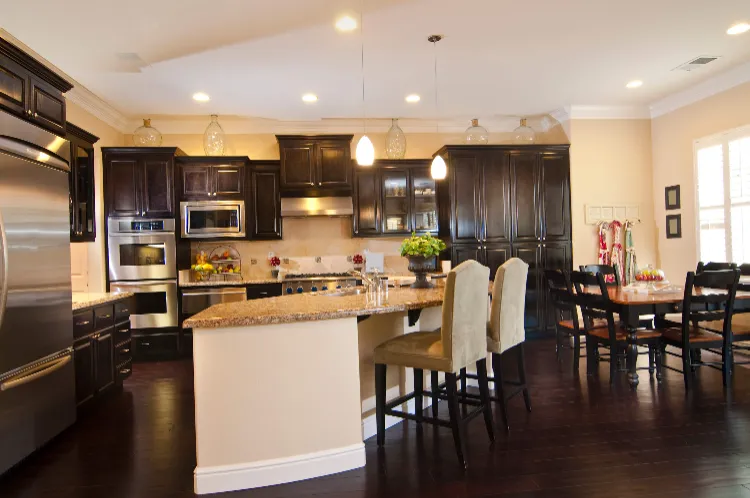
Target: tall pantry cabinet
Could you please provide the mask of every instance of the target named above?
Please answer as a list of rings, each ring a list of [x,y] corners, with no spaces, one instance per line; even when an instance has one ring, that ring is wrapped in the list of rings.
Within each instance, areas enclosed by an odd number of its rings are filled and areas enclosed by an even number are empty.
[[[532,333],[554,329],[554,316],[546,294],[543,269],[572,269],[569,145],[506,146],[447,146],[438,151],[448,165],[448,177],[438,183],[440,236],[448,242],[451,260],[454,266],[468,259],[474,259],[490,267],[492,279],[498,267],[511,257],[517,257],[529,264],[526,298],[526,329]]]

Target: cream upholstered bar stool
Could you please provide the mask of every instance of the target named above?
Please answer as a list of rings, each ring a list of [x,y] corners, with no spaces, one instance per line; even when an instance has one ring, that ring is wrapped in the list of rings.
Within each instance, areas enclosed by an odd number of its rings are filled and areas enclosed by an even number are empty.
[[[529,265],[518,258],[511,258],[498,268],[493,284],[490,317],[486,327],[487,352],[492,354],[493,377],[488,380],[494,382],[495,394],[491,399],[499,403],[505,428],[509,430],[507,411],[507,401],[522,392],[527,410],[531,412],[531,401],[526,379],[523,345],[525,341],[525,333],[524,322],[526,289]],[[504,359],[511,350],[516,354],[518,381],[509,381],[503,378],[502,365]],[[510,392],[505,392],[505,386],[514,387]]]
[[[439,330],[431,332],[414,332],[391,339],[379,345],[374,351],[376,396],[377,444],[382,447],[385,437],[385,416],[389,415],[448,427],[452,429],[455,446],[460,465],[466,469],[465,452],[464,424],[478,414],[483,413],[490,440],[494,441],[486,364],[486,333],[489,269],[475,261],[469,260],[459,265],[448,274],[446,282],[442,307],[442,325]],[[470,364],[476,364],[480,389],[480,400],[467,403],[477,407],[462,418],[460,413],[456,382],[458,372]],[[414,392],[386,403],[386,364],[412,368],[414,372]],[[450,420],[446,420],[425,416],[422,409],[424,395],[447,400]],[[423,370],[445,372],[446,384],[445,394],[441,391],[424,392]],[[393,409],[413,398],[415,401],[415,415]]]

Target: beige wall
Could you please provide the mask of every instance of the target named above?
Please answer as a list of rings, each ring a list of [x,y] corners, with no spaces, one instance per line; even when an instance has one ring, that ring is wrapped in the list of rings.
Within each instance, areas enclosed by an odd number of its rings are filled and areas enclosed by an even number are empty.
[[[101,147],[121,146],[125,144],[124,134],[92,115],[82,108],[68,100],[67,105],[67,120],[72,123],[95,135],[100,139],[95,145],[95,155],[96,213],[96,228],[97,232],[96,241],[92,243],[81,243],[71,244],[71,250],[73,258],[82,257],[88,261],[88,280],[87,291],[92,292],[105,291],[105,280],[106,262],[104,234],[103,173]]]
[[[570,121],[571,137],[571,193],[574,266],[595,263],[598,257],[598,239],[596,226],[585,224],[585,204],[637,204],[640,208],[641,223],[634,226],[633,235],[638,264],[644,266],[649,263],[656,264],[657,256],[656,231],[653,220],[652,170],[651,151],[651,132],[650,119],[622,119],[618,120],[574,120]]]
[[[105,266],[103,216],[103,187],[102,183],[103,175],[101,147],[116,146],[124,145],[124,135],[115,129],[72,102],[67,101],[67,120],[81,128],[101,138],[95,145],[96,222],[96,228],[97,232],[96,241],[92,243],[79,243],[71,244],[72,259],[76,261],[88,261],[87,275],[88,281],[87,288],[88,292],[100,292],[105,290]],[[84,280],[78,278],[77,290],[81,290]]]
[[[654,213],[658,237],[659,264],[669,275],[682,275],[681,280],[686,272],[695,268],[698,261],[696,222],[693,144],[695,140],[750,124],[750,83],[746,83],[656,118],[652,122],[653,172],[653,197]],[[682,238],[667,240],[665,234],[664,188],[671,185],[681,185],[681,209],[670,213],[682,213]]]

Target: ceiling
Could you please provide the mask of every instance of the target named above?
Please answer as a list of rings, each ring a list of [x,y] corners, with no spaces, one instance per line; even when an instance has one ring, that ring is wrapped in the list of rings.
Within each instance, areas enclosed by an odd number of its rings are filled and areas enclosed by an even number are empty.
[[[49,0],[45,16],[39,2],[11,2],[3,6],[3,28],[127,116],[220,114],[285,120],[312,121],[327,118],[391,117],[434,118],[433,47],[425,38],[433,32],[446,36],[437,46],[440,119],[542,114],[572,104],[629,106],[646,105],[750,60],[750,33],[729,37],[725,30],[736,21],[750,20],[750,3],[746,0],[632,0],[625,2],[594,0],[539,0],[532,2],[501,0],[360,0],[132,0],[116,3],[109,0],[67,0],[63,9]],[[362,103],[360,30],[342,34],[334,29],[334,21],[345,12],[357,17],[364,3],[365,107]],[[671,69],[700,55],[721,55],[720,60],[691,73]],[[211,102],[200,104],[190,98],[198,90],[211,95]],[[309,91],[319,96],[319,102],[306,105],[300,97]],[[633,91],[625,88],[626,82],[641,78],[645,85]],[[404,102],[405,95],[419,93],[423,99],[415,105]]]

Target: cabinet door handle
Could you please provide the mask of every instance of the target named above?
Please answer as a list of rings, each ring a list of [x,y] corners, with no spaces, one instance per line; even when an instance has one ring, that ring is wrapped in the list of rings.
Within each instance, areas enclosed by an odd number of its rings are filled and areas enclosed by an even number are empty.
[[[87,320],[77,323],[77,325],[82,326],[84,326],[90,324],[90,321],[88,320]]]
[[[103,319],[108,319],[112,317],[112,315],[110,314],[105,314],[107,315],[102,315],[98,318]]]
[[[123,308],[125,309],[121,309],[120,312],[123,313],[128,313],[129,311],[129,309],[127,308]]]
[[[142,342],[141,345],[144,346],[150,346],[150,342]]]
[[[124,349],[120,352],[124,354],[130,353],[130,349]]]
[[[259,292],[259,295],[268,295],[268,292],[264,292],[266,291],[262,292]]]
[[[129,373],[130,373],[131,369],[122,369],[118,372],[121,374],[125,375]]]
[[[127,328],[122,328],[124,329],[120,329],[119,328],[118,333],[126,333],[130,330]]]

